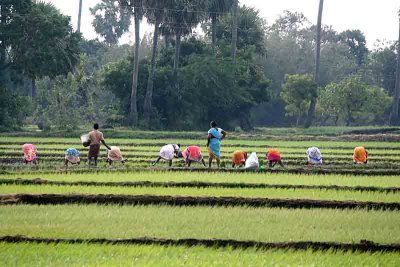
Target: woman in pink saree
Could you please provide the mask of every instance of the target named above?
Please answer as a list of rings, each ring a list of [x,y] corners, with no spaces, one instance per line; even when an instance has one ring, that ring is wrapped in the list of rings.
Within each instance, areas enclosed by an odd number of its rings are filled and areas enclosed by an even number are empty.
[[[37,163],[36,158],[37,160],[37,151],[34,145],[32,144],[25,144],[22,146],[22,150],[24,154],[24,160],[25,164],[32,163],[36,165]]]

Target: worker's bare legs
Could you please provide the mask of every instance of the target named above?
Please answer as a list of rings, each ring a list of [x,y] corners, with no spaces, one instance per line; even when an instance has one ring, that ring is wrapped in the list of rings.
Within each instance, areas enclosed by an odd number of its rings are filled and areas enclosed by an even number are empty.
[[[68,168],[68,161],[69,160],[65,159],[65,167]]]
[[[232,168],[236,167],[235,166],[235,163],[232,163]]]
[[[284,168],[284,165],[282,161],[278,161],[279,165],[283,168]]]
[[[212,163],[213,159],[213,155],[210,155],[209,158],[209,168],[211,168]]]
[[[169,167],[172,167],[172,160],[169,160]]]
[[[160,161],[161,157],[159,155],[155,161],[150,164],[153,166],[154,166]]]
[[[216,160],[218,169],[219,167],[220,169],[220,158],[217,157]]]
[[[98,157],[96,157],[98,156],[94,157],[94,162],[95,164],[93,165],[97,166],[97,161]]]
[[[187,167],[190,167],[192,161],[188,160],[187,163]]]
[[[202,163],[204,166],[205,167],[206,167],[206,163],[205,163],[204,159],[202,159]]]

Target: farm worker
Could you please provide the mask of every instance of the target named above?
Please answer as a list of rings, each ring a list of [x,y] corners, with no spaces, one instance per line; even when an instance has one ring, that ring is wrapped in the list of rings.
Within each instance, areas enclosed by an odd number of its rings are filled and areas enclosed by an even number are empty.
[[[356,147],[354,150],[353,158],[353,162],[356,164],[366,164],[368,160],[368,152],[365,147]]]
[[[274,149],[269,149],[266,156],[267,156],[267,160],[269,161],[269,168],[273,168],[276,164],[277,162],[281,167],[285,167],[284,166],[282,162],[281,156],[279,151]]]
[[[96,122],[93,127],[93,132],[92,130],[89,134],[90,145],[89,149],[88,158],[89,164],[91,163],[91,159],[94,159],[95,166],[97,166],[97,160],[100,150],[100,143],[103,143],[110,151],[111,149],[105,142],[104,138],[103,133],[98,130],[99,126]]]
[[[36,165],[37,163],[36,159],[37,157],[37,151],[34,145],[32,144],[24,144],[22,147],[22,148],[24,155],[24,160],[25,164],[32,163]]]
[[[73,165],[79,165],[80,163],[80,154],[78,150],[74,148],[68,148],[65,153],[65,166],[67,167],[69,162],[70,163]]]
[[[317,147],[311,147],[306,150],[307,157],[307,164],[323,164],[322,155],[320,151]]]
[[[161,158],[167,160],[170,168],[172,165],[172,159],[177,156],[180,148],[180,144],[170,144],[163,146],[160,151],[158,157],[153,163],[152,161],[151,165],[154,166],[159,162]]]
[[[201,162],[206,168],[206,164],[201,153],[201,151],[199,147],[197,146],[189,146],[183,151],[178,153],[178,157],[183,157],[185,161],[185,165],[188,167],[190,167],[191,163],[194,162]]]
[[[241,151],[242,150],[237,150],[233,152],[232,157],[232,168],[234,168],[236,166],[241,167],[245,165],[247,158],[247,152]]]
[[[207,149],[209,153],[209,168],[211,168],[211,165],[214,158],[216,159],[218,169],[220,166],[220,150],[221,142],[226,136],[226,132],[222,129],[217,127],[217,123],[215,121],[211,121],[210,123],[210,127],[211,127],[208,132],[207,143]]]
[[[124,160],[121,152],[119,147],[115,146],[111,146],[111,148],[109,151],[107,148],[107,161],[111,166],[113,161],[121,161],[121,162],[123,165],[125,161]]]
[[[252,152],[248,158],[247,159],[245,163],[245,168],[247,169],[258,170],[259,168],[259,162],[258,158],[256,154],[256,152]]]

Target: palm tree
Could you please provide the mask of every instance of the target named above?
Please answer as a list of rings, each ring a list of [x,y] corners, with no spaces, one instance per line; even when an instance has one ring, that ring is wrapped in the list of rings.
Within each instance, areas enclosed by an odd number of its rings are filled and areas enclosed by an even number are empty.
[[[80,32],[81,24],[82,7],[82,0],[79,0],[79,6],[78,17],[77,32]]]
[[[160,25],[165,16],[167,9],[173,8],[174,1],[144,0],[145,12],[147,18],[149,22],[154,24],[154,30],[152,51],[151,62],[151,66],[148,78],[146,93],[143,107],[144,113],[144,119],[149,122],[152,110],[152,100],[154,79],[156,68],[156,62],[158,46],[158,42],[160,27]]]
[[[168,13],[165,24],[171,31],[175,36],[175,54],[173,70],[174,75],[175,79],[177,75],[177,70],[179,66],[180,55],[181,39],[182,36],[190,34],[195,27],[204,19],[204,13],[206,10],[207,4],[206,0],[194,0],[190,1],[184,0],[174,0],[174,10],[170,10]]]
[[[314,78],[317,85],[319,85],[320,81],[319,80],[319,69],[320,61],[321,39],[321,31],[322,17],[324,0],[320,0],[319,3],[319,7],[317,25],[316,49],[316,56],[315,71]],[[317,98],[315,96],[311,101],[309,107],[307,119],[305,123],[305,128],[309,128],[311,126],[313,119],[315,111]]]
[[[395,87],[392,105],[391,124],[398,124],[399,122],[399,110],[398,106],[399,106],[400,86],[400,8],[398,12],[399,20],[399,33],[397,45],[397,59],[396,78]]]
[[[139,70],[139,59],[140,31],[140,22],[142,18],[143,14],[142,6],[143,6],[142,0],[119,0],[120,6],[133,14],[134,18],[135,34],[135,40],[134,63],[134,68],[132,80],[132,84],[130,97],[129,112],[129,120],[133,125],[137,125],[138,120],[137,101],[138,74]]]
[[[209,0],[208,3],[208,8],[209,18],[211,19],[212,29],[212,47],[214,51],[216,47],[217,23],[220,16],[229,11],[233,3],[233,0]]]
[[[232,7],[232,34],[231,53],[232,60],[235,64],[236,60],[237,44],[237,40],[238,16],[238,0],[233,0]]]

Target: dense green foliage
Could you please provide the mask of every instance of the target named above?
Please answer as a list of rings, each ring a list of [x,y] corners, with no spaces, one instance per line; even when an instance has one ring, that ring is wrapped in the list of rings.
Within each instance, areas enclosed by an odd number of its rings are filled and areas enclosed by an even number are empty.
[[[118,126],[122,125],[145,129],[205,129],[210,120],[217,120],[223,128],[248,130],[258,126],[281,126],[298,125],[304,120],[311,101],[317,95],[317,113],[314,121],[315,125],[353,125],[388,124],[390,116],[390,98],[394,95],[397,48],[396,42],[367,44],[364,33],[357,29],[338,32],[329,25],[323,25],[322,30],[319,88],[311,83],[315,62],[315,25],[301,13],[285,12],[269,26],[256,9],[242,5],[238,6],[238,19],[237,45],[232,46],[232,15],[230,11],[235,1],[198,0],[194,1],[172,0],[165,1],[139,0],[114,1],[104,0],[91,9],[94,29],[103,40],[81,40],[80,34],[73,31],[69,18],[50,4],[28,0],[8,0],[2,2],[0,12],[0,100],[8,105],[1,105],[0,130],[11,130],[24,124],[35,124],[46,130],[64,127],[70,129],[97,121],[103,125]],[[154,35],[145,35],[142,40],[136,39],[137,46],[119,45],[119,39],[134,23],[136,36],[143,18],[154,27]],[[309,78],[294,87],[291,79]],[[205,36],[195,33],[201,24]],[[238,47],[233,62],[232,47]]]

